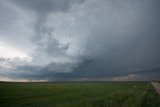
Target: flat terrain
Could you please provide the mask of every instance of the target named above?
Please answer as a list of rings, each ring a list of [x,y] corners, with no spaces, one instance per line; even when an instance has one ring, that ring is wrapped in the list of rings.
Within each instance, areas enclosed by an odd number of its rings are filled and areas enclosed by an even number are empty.
[[[127,82],[95,83],[5,83],[1,82],[0,85],[0,107],[159,107],[159,96],[155,91],[155,90],[151,84],[152,83],[142,82]]]

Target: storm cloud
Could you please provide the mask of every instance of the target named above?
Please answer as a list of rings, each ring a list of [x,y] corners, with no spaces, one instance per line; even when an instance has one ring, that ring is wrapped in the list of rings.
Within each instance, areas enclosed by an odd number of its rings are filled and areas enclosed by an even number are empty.
[[[160,75],[160,19],[160,6],[160,0],[133,0],[135,1],[127,0],[98,0],[32,0],[1,0],[0,3],[0,46],[0,76],[1,80],[7,79],[20,80],[46,80],[50,81],[57,80],[100,80],[104,81],[129,80],[148,80],[159,79]]]

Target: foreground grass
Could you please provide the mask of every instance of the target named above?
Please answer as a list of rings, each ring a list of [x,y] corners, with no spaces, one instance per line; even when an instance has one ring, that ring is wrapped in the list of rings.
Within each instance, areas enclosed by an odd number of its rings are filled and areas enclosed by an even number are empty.
[[[0,107],[158,107],[160,106],[159,101],[159,97],[157,93],[155,93],[154,89],[150,83],[130,82],[126,82],[128,83],[0,83]]]

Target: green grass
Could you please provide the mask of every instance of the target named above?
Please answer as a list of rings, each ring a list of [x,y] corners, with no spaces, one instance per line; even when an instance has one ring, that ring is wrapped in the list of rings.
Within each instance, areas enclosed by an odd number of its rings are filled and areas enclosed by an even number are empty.
[[[140,82],[122,82],[118,83],[0,83],[0,107],[158,107],[160,106],[159,101],[159,97],[157,93],[155,93],[154,89],[150,83]]]

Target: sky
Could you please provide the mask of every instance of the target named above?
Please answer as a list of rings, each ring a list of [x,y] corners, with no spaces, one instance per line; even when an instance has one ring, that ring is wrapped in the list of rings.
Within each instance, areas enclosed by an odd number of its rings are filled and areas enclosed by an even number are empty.
[[[158,80],[160,77],[160,11],[160,0],[0,0],[0,81],[18,81],[22,82],[31,81],[139,81]]]

